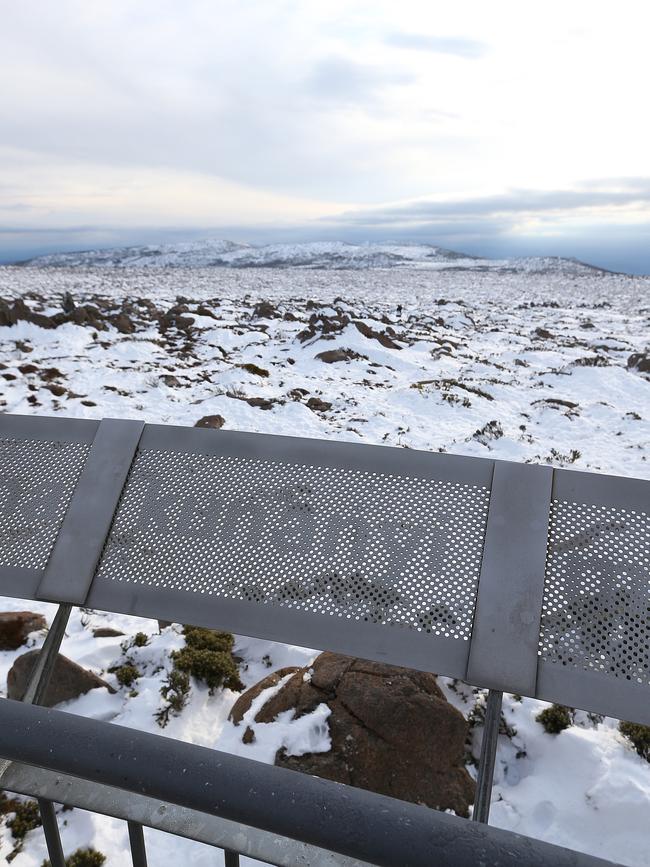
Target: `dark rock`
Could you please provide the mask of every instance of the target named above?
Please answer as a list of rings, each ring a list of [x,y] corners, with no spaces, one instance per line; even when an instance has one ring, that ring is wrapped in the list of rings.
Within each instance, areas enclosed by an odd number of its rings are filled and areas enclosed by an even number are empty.
[[[317,354],[315,357],[326,363],[334,363],[357,359],[367,359],[367,356],[362,355],[349,348],[339,348],[331,350],[327,350]]]
[[[245,744],[249,744],[255,742],[255,735],[253,730],[249,727],[247,727],[242,738],[242,742]]]
[[[28,363],[20,366],[18,368],[21,373],[25,375],[35,373],[38,371],[38,367],[36,365]]]
[[[293,400],[298,401],[302,400],[303,397],[310,393],[307,389],[297,387],[291,390],[288,394]]]
[[[278,670],[268,675],[241,695],[237,700],[230,711],[229,718],[236,726],[239,725],[243,718],[250,708],[254,700],[266,689],[275,686],[286,676],[304,670],[294,666],[290,666]]]
[[[218,317],[214,313],[214,312],[204,305],[199,305],[195,311],[197,315],[202,316],[209,317],[215,320],[218,320]]]
[[[73,699],[95,688],[105,687],[109,692],[114,693],[115,689],[94,673],[81,667],[71,660],[59,654],[55,663],[51,680],[44,697],[43,704],[48,707]],[[16,659],[7,676],[7,697],[16,700],[21,700],[25,692],[33,666],[40,651],[36,650],[27,652]]]
[[[200,428],[221,429],[225,423],[225,419],[220,415],[216,414],[214,415],[206,416],[197,421],[194,426]]]
[[[252,397],[244,399],[250,406],[259,408],[263,410],[270,410],[277,401],[273,399],[261,397]]]
[[[42,615],[28,611],[17,611],[13,612],[0,612],[0,650],[14,650],[24,645],[29,633],[46,628],[46,620]]]
[[[62,308],[64,312],[70,314],[75,308],[75,303],[73,298],[70,292],[65,292],[63,296],[62,303]]]
[[[544,404],[558,407],[562,406],[571,409],[578,407],[578,403],[570,401],[564,399],[554,398],[544,398],[533,402],[531,405]]]
[[[555,336],[545,328],[537,327],[534,332],[535,336],[536,336],[542,339],[551,339]]]
[[[299,669],[283,687],[257,713],[254,723],[272,723],[282,711],[293,710],[296,718],[309,713],[324,701],[331,710],[329,724],[332,747],[328,753],[289,756],[281,749],[274,760],[278,765],[443,810],[450,809],[465,817],[474,798],[475,786],[463,763],[467,724],[463,716],[446,701],[434,675],[323,652],[315,661],[309,678],[306,669]],[[247,691],[238,701],[241,720],[243,707],[250,704]],[[261,684],[272,685],[267,678],[251,690],[259,695]]]
[[[66,388],[63,386],[55,383],[51,383],[45,386],[55,397],[60,397],[66,394]]]
[[[168,387],[180,387],[181,383],[176,376],[169,374],[164,375],[160,376],[160,381]]]
[[[401,350],[402,348],[384,332],[380,332],[373,329],[364,322],[355,321],[354,324],[360,333],[367,338],[376,340],[383,346],[390,349]]]
[[[268,319],[275,318],[279,318],[281,315],[273,305],[268,301],[261,301],[254,306],[253,315],[256,318],[263,318]]]
[[[635,369],[641,372],[650,373],[650,352],[638,352],[640,353],[635,353],[630,356],[627,361],[627,369]]]
[[[98,638],[119,637],[126,634],[118,630],[108,627],[100,627],[93,629],[93,637]]]
[[[239,366],[242,367],[241,368],[251,374],[264,378],[269,378],[269,371],[253,363],[246,363]]]
[[[311,397],[307,402],[307,407],[313,411],[322,412],[328,411],[332,406],[331,402],[324,401],[317,397]]]
[[[118,331],[119,332],[125,334],[131,334],[137,329],[131,318],[126,313],[122,312],[110,318],[111,322]]]

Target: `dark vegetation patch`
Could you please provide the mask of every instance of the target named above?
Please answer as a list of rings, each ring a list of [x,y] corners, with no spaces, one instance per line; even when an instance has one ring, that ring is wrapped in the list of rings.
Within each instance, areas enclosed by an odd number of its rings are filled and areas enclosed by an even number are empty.
[[[556,735],[571,726],[573,722],[573,711],[568,707],[556,704],[552,704],[551,706],[541,711],[536,717],[536,721],[540,723],[548,734]]]
[[[650,726],[629,722],[621,721],[619,724],[619,731],[632,743],[638,755],[650,762]]]

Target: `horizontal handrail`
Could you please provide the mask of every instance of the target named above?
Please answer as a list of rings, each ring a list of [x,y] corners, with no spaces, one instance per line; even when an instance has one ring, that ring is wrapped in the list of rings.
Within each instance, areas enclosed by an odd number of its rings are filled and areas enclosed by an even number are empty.
[[[381,795],[179,741],[57,711],[0,699],[0,757],[143,795],[244,824],[385,867],[407,864],[411,867],[428,867],[433,863],[446,867],[474,867],[479,862],[487,867],[604,867],[611,862]]]

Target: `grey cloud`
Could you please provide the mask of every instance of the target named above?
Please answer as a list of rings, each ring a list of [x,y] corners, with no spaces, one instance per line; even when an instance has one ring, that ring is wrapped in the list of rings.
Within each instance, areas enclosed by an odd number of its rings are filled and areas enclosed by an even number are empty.
[[[619,189],[613,189],[602,181],[592,181],[590,189],[544,191],[519,189],[499,195],[441,202],[420,201],[401,205],[345,213],[339,218],[342,223],[361,225],[395,225],[414,222],[434,222],[442,220],[475,218],[489,220],[501,215],[537,214],[593,208],[642,204],[650,204],[650,178],[629,179],[627,184],[619,183]]]
[[[460,37],[444,37],[401,32],[388,35],[384,40],[386,44],[400,48],[452,55],[467,59],[477,59],[485,55],[488,49],[485,43]]]

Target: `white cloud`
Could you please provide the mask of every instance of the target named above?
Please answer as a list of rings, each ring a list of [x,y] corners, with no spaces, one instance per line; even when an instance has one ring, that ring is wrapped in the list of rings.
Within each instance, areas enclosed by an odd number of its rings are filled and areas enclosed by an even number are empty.
[[[598,0],[550,1],[539,7],[513,0],[490,4],[477,0],[456,4],[382,0],[186,0],[181,6],[174,0],[116,0],[106,5],[77,0],[27,0],[4,6],[0,40],[0,146],[0,227],[11,228],[18,218],[33,225],[95,224],[208,225],[299,221],[416,198],[454,201],[506,194],[508,190],[572,191],[591,178],[647,177],[650,122],[644,108],[650,7],[642,0],[630,0],[614,15],[610,4]]]

